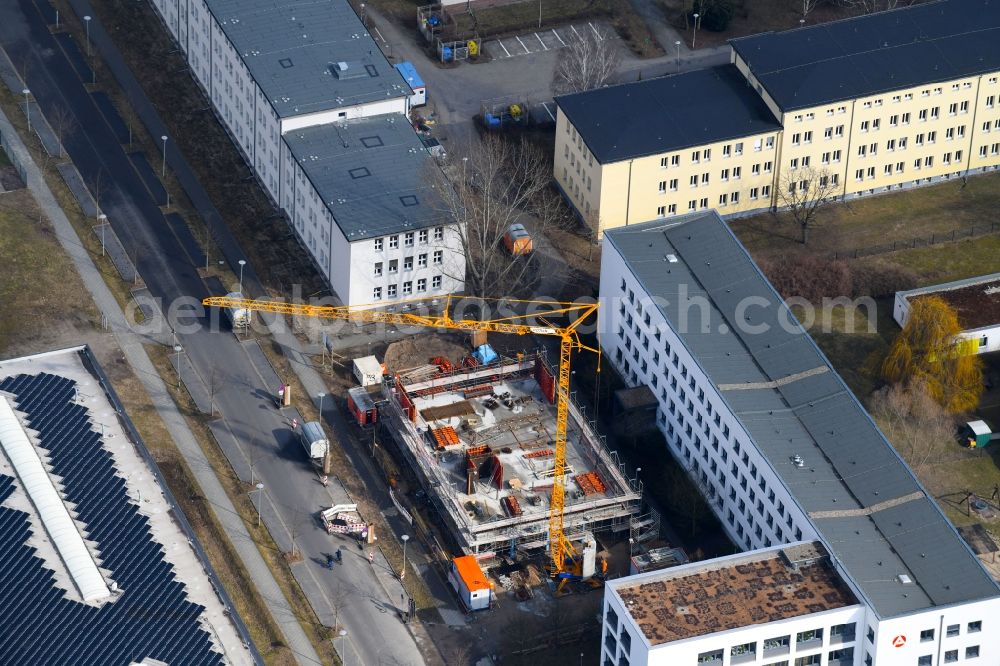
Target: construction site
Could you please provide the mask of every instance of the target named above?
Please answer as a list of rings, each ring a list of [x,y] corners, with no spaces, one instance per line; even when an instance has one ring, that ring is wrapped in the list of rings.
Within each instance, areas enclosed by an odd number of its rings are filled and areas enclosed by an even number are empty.
[[[380,417],[394,437],[461,549],[470,554],[540,551],[549,545],[549,524],[555,468],[556,410],[556,379],[541,353],[475,360],[456,368],[446,360],[393,372],[383,386]],[[570,542],[578,542],[594,532],[611,531],[627,535],[640,509],[641,489],[639,482],[628,478],[620,461],[585,421],[577,407],[570,400],[565,451],[565,501],[563,510],[564,532]]]

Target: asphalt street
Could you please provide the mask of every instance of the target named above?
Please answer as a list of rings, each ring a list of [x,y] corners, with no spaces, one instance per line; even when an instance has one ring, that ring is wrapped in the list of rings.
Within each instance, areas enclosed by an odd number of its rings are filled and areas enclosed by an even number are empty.
[[[185,247],[191,247],[191,239],[176,236],[188,232],[167,224],[152,194],[102,114],[32,1],[0,2],[0,42],[16,65],[27,65],[26,82],[43,113],[50,116],[58,106],[67,109],[74,126],[64,137],[65,149],[88,184],[100,176],[100,205],[127,251],[131,253],[151,295],[167,305],[183,297],[201,298],[210,295]],[[191,325],[178,333],[178,341],[203,378],[216,385],[216,405],[241,444],[257,448],[256,474],[266,486],[265,518],[272,533],[279,541],[283,530],[319,508],[330,501],[327,489],[320,485],[294,440],[283,415],[275,409],[270,397],[275,388],[267,385],[231,332],[212,330],[208,317],[190,317],[182,323]],[[330,597],[350,596],[349,610],[338,618],[348,631],[348,655],[353,649],[362,663],[423,663],[411,634],[388,609],[394,605],[368,562],[349,560],[341,569],[313,577]],[[331,550],[332,540],[313,523],[300,526],[299,547],[309,560]]]

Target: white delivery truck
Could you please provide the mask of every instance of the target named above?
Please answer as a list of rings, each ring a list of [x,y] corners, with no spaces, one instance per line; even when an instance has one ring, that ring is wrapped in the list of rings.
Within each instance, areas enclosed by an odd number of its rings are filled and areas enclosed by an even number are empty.
[[[232,324],[233,328],[246,328],[252,323],[252,310],[244,308],[230,308],[224,309]],[[242,293],[238,292],[229,292],[226,297],[232,299],[244,299]]]

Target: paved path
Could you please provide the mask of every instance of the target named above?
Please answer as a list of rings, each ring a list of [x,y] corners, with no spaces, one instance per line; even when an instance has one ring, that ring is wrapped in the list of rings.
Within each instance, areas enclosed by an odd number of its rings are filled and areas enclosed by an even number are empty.
[[[319,659],[298,623],[242,521],[219,482],[184,418],[177,408],[139,339],[130,329],[115,299],[69,221],[42,177],[40,171],[7,117],[0,110],[0,130],[7,139],[8,146],[25,167],[28,186],[53,226],[58,241],[72,261],[84,284],[106,319],[109,327],[125,357],[144,386],[153,404],[196,478],[208,502],[231,537],[232,542],[276,620],[283,626],[288,643],[302,663],[319,663]]]

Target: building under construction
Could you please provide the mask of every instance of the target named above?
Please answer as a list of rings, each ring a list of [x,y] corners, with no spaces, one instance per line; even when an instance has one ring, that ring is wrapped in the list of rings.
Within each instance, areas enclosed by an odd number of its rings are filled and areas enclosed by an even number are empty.
[[[541,355],[520,355],[518,359],[498,358],[487,364],[475,363],[455,369],[430,365],[397,373],[385,382],[381,416],[462,549],[468,553],[544,549],[548,544],[549,499],[553,485],[556,420],[556,379]],[[578,408],[570,402],[566,455],[564,527],[571,541],[588,532],[634,530],[640,507],[641,486],[628,478],[617,457],[585,422]]]

